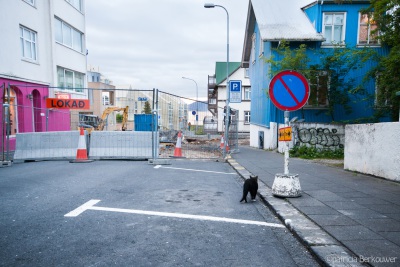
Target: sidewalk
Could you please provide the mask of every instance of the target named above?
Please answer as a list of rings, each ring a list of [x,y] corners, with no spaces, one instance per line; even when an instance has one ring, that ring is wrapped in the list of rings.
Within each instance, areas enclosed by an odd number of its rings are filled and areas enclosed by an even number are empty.
[[[308,160],[290,158],[289,165],[290,173],[298,173],[302,190],[302,196],[297,198],[279,198],[272,196],[271,189],[276,173],[283,173],[284,167],[284,156],[278,153],[242,146],[239,153],[233,154],[228,161],[244,179],[250,174],[259,175],[259,196],[270,206],[293,233],[298,236],[311,251],[318,257],[322,264],[329,266],[400,266],[400,184],[374,177],[346,171],[340,168],[328,166]]]

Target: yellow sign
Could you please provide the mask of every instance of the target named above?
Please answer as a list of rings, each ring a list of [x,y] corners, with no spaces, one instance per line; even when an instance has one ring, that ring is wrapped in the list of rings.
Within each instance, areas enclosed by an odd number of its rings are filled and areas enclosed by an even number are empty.
[[[292,133],[292,128],[290,127],[285,127],[280,129],[279,130],[279,141],[291,141]]]

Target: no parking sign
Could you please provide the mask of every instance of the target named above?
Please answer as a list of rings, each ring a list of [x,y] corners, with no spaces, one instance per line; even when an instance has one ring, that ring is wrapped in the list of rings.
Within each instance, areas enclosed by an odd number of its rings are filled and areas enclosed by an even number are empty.
[[[269,95],[271,100],[276,107],[282,110],[287,111],[293,111],[297,110],[301,108],[305,105],[309,98],[310,92],[309,85],[307,79],[300,73],[295,71],[289,70],[285,70],[275,75],[271,80],[269,87]]]

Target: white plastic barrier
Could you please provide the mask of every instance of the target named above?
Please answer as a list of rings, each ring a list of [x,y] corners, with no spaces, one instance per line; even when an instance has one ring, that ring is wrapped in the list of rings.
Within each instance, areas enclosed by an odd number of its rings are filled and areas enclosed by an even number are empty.
[[[65,131],[63,132],[46,132],[24,133],[16,133],[16,148],[14,156],[14,162],[17,162],[29,160],[68,160],[76,158],[77,149],[80,131]]]
[[[152,132],[132,131],[93,131],[91,134],[90,140],[89,159],[105,159],[109,158],[122,159],[147,159],[152,158]],[[158,153],[158,144],[157,146],[156,153]]]

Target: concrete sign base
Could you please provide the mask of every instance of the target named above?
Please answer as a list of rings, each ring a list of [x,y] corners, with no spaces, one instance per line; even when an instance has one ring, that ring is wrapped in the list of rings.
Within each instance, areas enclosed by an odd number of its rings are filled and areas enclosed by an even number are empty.
[[[301,188],[298,176],[298,174],[277,174],[276,173],[274,182],[272,186],[272,193],[274,196],[283,197],[297,197],[301,196]]]

